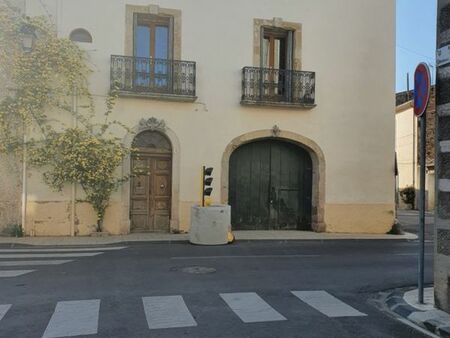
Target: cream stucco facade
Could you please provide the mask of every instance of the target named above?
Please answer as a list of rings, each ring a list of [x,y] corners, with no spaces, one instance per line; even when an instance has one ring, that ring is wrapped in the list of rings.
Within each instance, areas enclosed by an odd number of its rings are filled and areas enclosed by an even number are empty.
[[[74,29],[84,28],[92,35],[93,43],[79,43],[87,52],[93,71],[90,80],[90,87],[100,111],[110,87],[110,55],[130,55],[130,10],[157,15],[170,15],[174,21],[172,40],[174,58],[196,62],[196,99],[191,102],[177,101],[173,98],[120,97],[111,117],[124,123],[138,133],[155,126],[147,120],[165,122],[162,130],[172,144],[170,229],[178,231],[189,231],[190,206],[199,202],[200,187],[199,172],[202,165],[214,166],[212,202],[228,203],[229,158],[239,145],[261,139],[285,140],[307,150],[312,160],[312,229],[317,231],[371,233],[384,233],[390,230],[394,217],[394,137],[395,8],[395,2],[391,0],[304,0],[250,0],[246,1],[192,0],[26,0],[24,9],[28,15],[48,15],[56,25],[59,36],[68,37]],[[316,72],[315,107],[251,106],[241,105],[242,68],[246,66],[259,67],[259,25],[295,28],[292,69]],[[52,192],[44,185],[38,172],[28,171],[25,233],[32,235],[86,235],[94,230],[95,216],[88,204],[76,203],[75,225],[71,225],[72,213],[71,186],[59,193]],[[105,230],[112,234],[127,234],[130,230],[130,186],[128,182],[114,194],[105,219]],[[117,133],[130,146],[134,136],[118,129]],[[129,157],[120,169],[124,174],[130,171]]]

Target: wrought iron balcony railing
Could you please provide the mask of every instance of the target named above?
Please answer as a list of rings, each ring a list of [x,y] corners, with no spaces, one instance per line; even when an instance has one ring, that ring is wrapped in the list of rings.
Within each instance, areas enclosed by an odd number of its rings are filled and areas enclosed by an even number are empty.
[[[277,69],[253,67],[243,67],[242,94],[241,104],[253,105],[257,104],[264,105],[276,105],[304,107],[315,107],[315,72],[300,71]]]
[[[116,86],[120,94],[125,95],[155,97],[167,97],[177,99],[192,101],[196,99],[196,63],[188,61],[171,60],[111,55],[111,87]]]

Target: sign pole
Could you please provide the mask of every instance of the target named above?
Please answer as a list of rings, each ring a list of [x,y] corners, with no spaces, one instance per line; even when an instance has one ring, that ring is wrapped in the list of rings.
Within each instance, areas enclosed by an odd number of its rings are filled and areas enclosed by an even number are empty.
[[[424,302],[424,260],[425,228],[425,183],[426,149],[426,111],[430,97],[431,79],[429,67],[426,63],[421,63],[416,67],[414,82],[414,114],[418,117],[420,125],[420,148],[419,152],[420,160],[420,180],[419,203],[419,242],[418,265],[418,303],[423,304]]]
[[[418,300],[419,304],[424,304],[424,253],[425,231],[425,177],[426,155],[426,112],[420,117],[420,182],[419,205],[419,246],[420,244],[419,253],[419,263],[418,286]]]

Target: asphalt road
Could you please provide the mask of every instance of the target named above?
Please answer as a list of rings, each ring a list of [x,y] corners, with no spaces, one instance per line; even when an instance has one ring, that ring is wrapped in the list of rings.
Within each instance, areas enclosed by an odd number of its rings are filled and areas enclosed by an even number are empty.
[[[287,241],[241,242],[219,247],[194,246],[187,243],[157,244],[126,244],[126,248],[108,251],[90,248],[79,251],[75,248],[69,248],[65,251],[11,251],[5,247],[0,247],[0,337],[59,337],[73,335],[84,337],[336,337],[350,338],[383,337],[415,338],[424,336],[380,311],[371,301],[379,291],[414,285],[416,281],[416,256],[417,242],[400,241],[336,240],[332,241]],[[431,243],[427,243],[426,269],[427,283],[432,283]],[[5,277],[5,271],[16,271],[17,277]],[[29,265],[48,263],[55,261],[52,265]]]
[[[411,233],[418,234],[419,230],[419,212],[416,210],[397,210],[397,218],[401,225],[403,230]],[[426,212],[425,217],[425,240],[433,241],[434,237],[434,214],[431,212]]]

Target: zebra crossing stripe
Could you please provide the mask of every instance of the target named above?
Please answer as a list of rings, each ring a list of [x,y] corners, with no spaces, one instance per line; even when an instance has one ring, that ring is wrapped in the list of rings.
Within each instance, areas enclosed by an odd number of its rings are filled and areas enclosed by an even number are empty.
[[[197,326],[197,323],[189,311],[184,301],[182,296],[178,295],[172,296],[164,296],[142,297],[144,309],[149,329],[157,329],[176,328]]]
[[[73,248],[38,248],[16,249],[0,249],[0,253],[23,253],[44,252],[76,252],[99,251],[108,251],[121,250],[126,248],[128,247],[123,246],[121,247],[95,247]]]
[[[2,267],[15,266],[35,266],[54,265],[58,265],[68,263],[74,261],[72,260],[37,260],[35,261],[0,261],[0,266]]]
[[[4,305],[0,305],[0,322],[6,314],[8,312],[12,305],[10,304],[6,304]]]
[[[44,333],[43,338],[50,338],[65,337],[96,334],[98,330],[98,324],[100,303],[100,299],[93,299],[91,300],[65,301],[57,303],[55,310]]]
[[[5,271],[0,271],[0,278],[3,278],[16,277],[30,273],[36,270],[3,270]]]
[[[92,253],[49,253],[27,254],[0,254],[0,258],[2,259],[23,258],[52,258],[73,257],[90,257],[102,254],[104,252],[96,252]]]
[[[254,292],[249,292],[245,293],[221,293],[220,296],[237,316],[245,323],[276,321],[286,320],[286,318],[279,313]]]
[[[322,290],[320,291],[291,291],[294,295],[307,304],[322,313],[331,318],[340,317],[346,317],[367,316],[367,315],[357,310],[336,298],[327,292]]]

